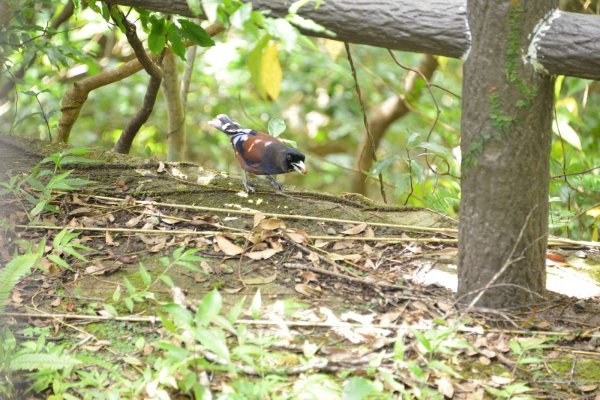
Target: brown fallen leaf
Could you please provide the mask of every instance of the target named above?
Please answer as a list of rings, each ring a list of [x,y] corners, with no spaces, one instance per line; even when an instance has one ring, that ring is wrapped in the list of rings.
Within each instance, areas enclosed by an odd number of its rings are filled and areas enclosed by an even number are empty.
[[[283,229],[285,228],[285,224],[282,220],[275,218],[269,218],[271,219],[266,219],[259,223],[258,228],[264,230],[270,230]]]
[[[247,285],[261,285],[270,283],[274,281],[277,277],[277,273],[274,274],[266,277],[258,276],[259,277],[246,278],[242,279],[242,282]]]
[[[299,229],[293,228],[289,228],[285,230],[284,235],[286,237],[293,241],[293,242],[301,244],[305,244],[309,242],[309,235],[304,231]]]
[[[233,243],[229,240],[223,236],[219,235],[214,239],[216,239],[218,246],[221,250],[224,253],[229,256],[233,256],[241,254],[244,250],[239,246]]]
[[[341,232],[342,234],[347,235],[356,235],[362,232],[366,229],[368,225],[365,221],[353,227]]]
[[[253,227],[256,228],[261,222],[265,220],[266,216],[261,212],[256,212],[258,213],[254,214],[253,221]]]
[[[125,223],[126,227],[131,228],[137,226],[140,222],[144,216],[142,213],[141,215],[134,217],[129,220]]]
[[[438,391],[444,396],[447,398],[452,398],[454,394],[454,389],[453,385],[451,381],[448,377],[441,377],[443,378],[436,379],[435,382],[437,386]]]
[[[95,210],[89,207],[79,207],[73,210],[68,213],[69,216],[88,215],[93,214]]]
[[[311,282],[318,282],[318,275],[311,271],[303,271],[300,275],[300,276],[306,283]]]
[[[295,285],[294,289],[299,293],[304,295],[308,297],[312,297],[317,295],[319,291],[306,284],[302,283],[304,284],[299,284]]]
[[[159,161],[159,165],[156,171],[158,173],[164,173],[165,171],[165,163],[163,161]]]
[[[277,250],[272,248],[269,248],[264,250],[245,253],[244,256],[249,258],[253,260],[260,260],[267,259],[271,257],[278,252]]]
[[[105,243],[109,246],[116,246],[115,242],[114,241],[112,236],[109,231],[106,231],[105,234]]]
[[[329,253],[325,256],[329,259],[333,261],[337,261],[341,260],[355,262],[360,260],[362,255],[358,254],[345,254]]]

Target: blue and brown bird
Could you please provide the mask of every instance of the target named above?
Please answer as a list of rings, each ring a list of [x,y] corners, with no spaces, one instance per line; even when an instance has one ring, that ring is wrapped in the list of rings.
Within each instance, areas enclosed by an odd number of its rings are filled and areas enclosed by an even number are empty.
[[[296,149],[288,147],[276,138],[265,133],[251,129],[243,128],[236,122],[232,120],[226,115],[220,114],[213,120],[207,123],[227,134],[230,139],[235,154],[243,170],[243,184],[248,192],[255,192],[254,188],[248,183],[247,172],[257,175],[266,175],[272,185],[278,190],[283,190],[283,185],[277,182],[271,175],[281,174],[296,171],[303,174],[307,173],[304,163],[306,157]]]

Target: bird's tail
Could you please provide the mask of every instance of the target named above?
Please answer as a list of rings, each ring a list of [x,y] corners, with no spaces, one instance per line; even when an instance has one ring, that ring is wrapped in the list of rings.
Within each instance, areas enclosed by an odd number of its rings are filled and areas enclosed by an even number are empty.
[[[230,119],[227,115],[223,114],[219,114],[216,118],[208,122],[208,124],[220,130],[228,135],[234,135],[239,133],[244,130],[238,123]]]

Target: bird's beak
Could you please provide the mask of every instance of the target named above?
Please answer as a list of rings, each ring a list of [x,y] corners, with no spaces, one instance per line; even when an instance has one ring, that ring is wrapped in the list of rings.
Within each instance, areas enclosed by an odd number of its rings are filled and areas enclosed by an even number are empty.
[[[209,121],[208,120],[208,125],[212,126],[218,129],[220,129],[222,125],[222,122],[217,118],[214,119]]]
[[[306,174],[307,172],[305,165],[303,161],[299,161],[297,162],[291,163],[292,167],[298,172],[302,174]]]

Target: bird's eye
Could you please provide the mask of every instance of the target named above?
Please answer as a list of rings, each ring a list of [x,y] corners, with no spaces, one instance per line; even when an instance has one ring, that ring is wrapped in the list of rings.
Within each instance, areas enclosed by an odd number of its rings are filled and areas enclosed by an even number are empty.
[[[287,160],[290,161],[291,161],[292,157],[291,158],[291,154],[287,154],[286,157]]]

